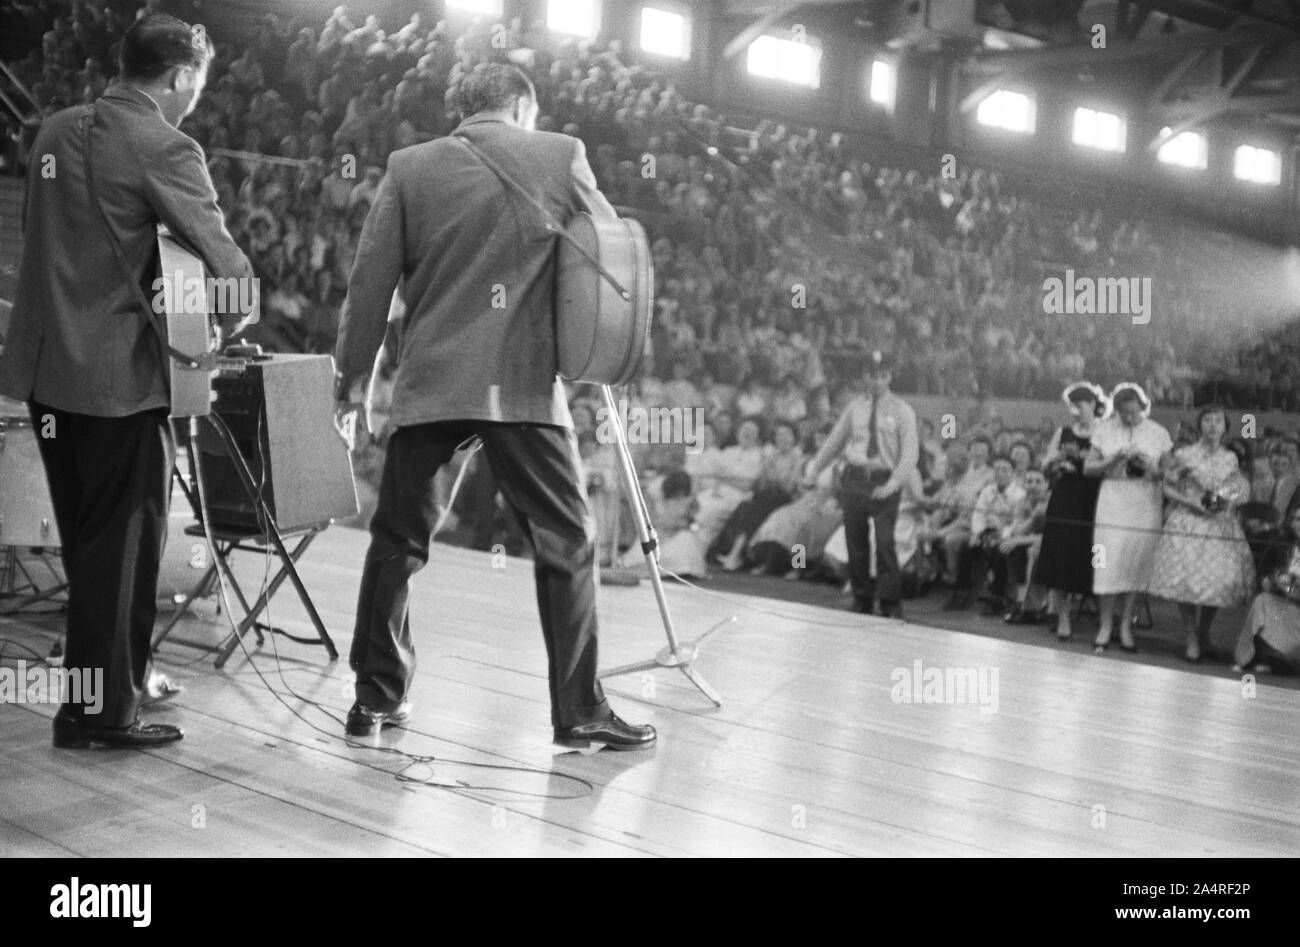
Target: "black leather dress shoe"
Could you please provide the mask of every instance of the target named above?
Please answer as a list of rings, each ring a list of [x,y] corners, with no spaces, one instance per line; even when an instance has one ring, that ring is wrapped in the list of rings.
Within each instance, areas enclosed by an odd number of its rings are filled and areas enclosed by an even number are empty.
[[[390,712],[377,711],[355,702],[348,715],[345,727],[346,734],[350,736],[370,736],[376,734],[384,727],[401,724],[411,717],[412,707],[410,701],[404,701],[394,710]]]
[[[576,749],[587,749],[595,745],[603,745],[613,750],[621,751],[647,749],[655,744],[657,737],[654,727],[649,725],[639,726],[630,725],[614,714],[609,719],[579,726],[554,729],[554,742],[559,745]]]
[[[86,749],[95,744],[123,748],[144,748],[160,746],[178,741],[183,738],[183,732],[179,727],[159,724],[143,725],[138,720],[130,726],[119,728],[97,726],[87,723],[84,717],[80,718],[60,713],[53,720],[53,745],[57,748]]]

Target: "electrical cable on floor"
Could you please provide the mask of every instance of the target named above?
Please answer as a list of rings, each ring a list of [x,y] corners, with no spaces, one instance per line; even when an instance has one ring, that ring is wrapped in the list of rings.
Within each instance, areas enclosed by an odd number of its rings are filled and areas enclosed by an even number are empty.
[[[594,784],[580,777],[526,766],[509,764],[490,764],[413,754],[395,747],[375,746],[344,738],[344,746],[397,756],[407,761],[406,766],[391,774],[400,782],[434,786],[472,798],[471,792],[498,792],[558,801],[585,798],[595,792]],[[532,793],[495,786],[481,786],[457,780],[454,785],[408,775],[415,766],[432,766],[436,763],[481,770],[500,771],[562,779],[577,784],[581,791],[571,794]],[[328,731],[309,720],[286,700],[271,684],[256,663],[236,625],[223,573],[218,568],[217,575],[219,590],[229,624],[248,662],[265,688],[299,720],[313,730],[327,737],[337,739],[337,731]],[[206,485],[197,446],[198,418],[190,418],[190,434],[193,451],[195,480],[200,508],[200,518],[210,555],[216,556],[216,547],[211,531]],[[303,704],[314,707],[341,727],[346,723],[327,707],[298,693],[286,680],[273,633],[270,638],[278,675],[287,692]],[[214,411],[209,421],[222,435],[227,451],[239,449],[225,421]],[[255,484],[257,514],[261,527],[274,528],[264,518],[265,503],[261,484]],[[264,582],[269,578],[270,551],[268,546]]]

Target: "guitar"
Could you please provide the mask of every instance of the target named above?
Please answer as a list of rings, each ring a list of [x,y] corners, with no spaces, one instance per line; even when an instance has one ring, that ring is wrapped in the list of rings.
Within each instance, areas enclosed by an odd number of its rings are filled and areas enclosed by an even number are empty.
[[[174,357],[168,357],[171,418],[204,417],[211,413],[211,378],[216,371],[244,371],[250,359],[228,357],[217,354],[220,337],[211,319],[207,274],[202,260],[186,248],[165,227],[159,226],[158,232],[161,284],[155,284],[155,298],[163,301],[165,332],[168,344],[195,362],[195,366],[187,365]]]

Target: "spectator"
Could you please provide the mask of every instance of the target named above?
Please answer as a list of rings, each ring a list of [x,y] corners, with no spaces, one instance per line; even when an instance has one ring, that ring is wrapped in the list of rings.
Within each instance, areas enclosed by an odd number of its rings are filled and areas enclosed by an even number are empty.
[[[1178,603],[1185,631],[1185,659],[1197,663],[1208,646],[1210,627],[1219,608],[1244,602],[1255,587],[1254,565],[1236,510],[1249,497],[1249,484],[1239,470],[1236,456],[1222,445],[1227,428],[1226,412],[1218,405],[1201,408],[1195,425],[1201,436],[1198,444],[1175,449],[1165,472],[1164,496],[1171,502],[1156,555],[1149,588],[1152,593]]]
[[[984,487],[977,498],[970,522],[970,541],[961,555],[953,596],[945,606],[945,610],[968,609],[974,601],[978,585],[985,572],[991,570],[993,575],[986,615],[1001,614],[1004,610],[1007,579],[1006,559],[999,551],[1000,544],[1011,537],[1011,530],[1026,496],[1025,490],[1015,481],[1013,464],[1009,456],[999,453],[992,462],[993,481]]]
[[[755,532],[749,545],[748,558],[757,574],[785,574],[788,579],[816,573],[826,542],[842,523],[842,512],[833,487],[834,469],[828,465],[818,476],[813,486],[793,501],[773,511]],[[830,431],[826,428],[813,435],[811,447],[815,453],[825,443]]]
[[[1100,388],[1087,382],[1076,382],[1065,389],[1062,396],[1072,415],[1071,421],[1054,432],[1043,466],[1051,480],[1052,486],[1037,571],[1038,580],[1050,590],[1048,608],[1057,615],[1057,637],[1067,641],[1072,635],[1070,613],[1071,596],[1091,594],[1093,585],[1093,527],[1100,481],[1084,475],[1084,464],[1099,422],[1109,417],[1110,405]]]
[[[665,476],[656,490],[649,492],[651,515],[660,539],[659,566],[666,573],[687,577],[706,578],[708,571],[694,519],[699,508],[693,493],[692,477],[684,470],[673,470]]]
[[[1033,465],[1034,457],[1034,451],[1031,445],[1023,440],[1016,440],[1010,446],[1007,452],[1013,464],[1013,477],[1023,488],[1026,475]]]
[[[754,497],[741,503],[728,519],[722,530],[709,548],[708,556],[711,561],[719,561],[724,569],[734,572],[742,567],[750,537],[772,512],[791,501],[800,482],[805,459],[799,446],[794,426],[787,422],[778,422],[774,431],[773,443],[764,447],[762,469],[754,488]]]
[[[698,502],[696,517],[702,545],[706,549],[710,548],[729,517],[741,503],[752,497],[754,487],[763,469],[763,459],[758,422],[748,417],[738,428],[736,444],[715,452],[711,462],[703,462],[704,451],[700,456],[695,494]]]
[[[1137,594],[1148,587],[1163,527],[1161,481],[1161,463],[1173,445],[1167,430],[1147,417],[1151,402],[1136,383],[1121,383],[1110,394],[1115,414],[1097,427],[1083,468],[1086,475],[1102,478],[1095,515],[1093,543],[1099,554],[1092,590],[1098,595],[1100,628],[1093,647],[1097,655],[1105,651],[1113,638],[1115,605],[1121,601],[1120,648],[1131,653],[1137,650],[1131,631]]]
[[[1293,511],[1286,527],[1286,533],[1292,544],[1287,551],[1279,568],[1263,579],[1262,590],[1253,600],[1234,650],[1235,670],[1238,674],[1245,670],[1266,671],[1278,664],[1294,669],[1300,668],[1300,507]]]
[[[956,584],[962,558],[972,538],[971,523],[973,511],[980,494],[993,481],[994,475],[988,461],[991,451],[991,443],[987,437],[980,435],[972,439],[966,454],[966,468],[945,496],[945,505],[937,512],[940,518],[938,540],[943,549],[948,580],[955,586],[947,607],[954,609],[964,607],[960,603],[963,596]]]
[[[1026,474],[1023,485],[1025,496],[1006,537],[1000,542],[997,553],[1006,559],[1006,570],[1011,588],[1007,596],[1008,610],[1003,620],[1011,625],[1039,621],[1041,612],[1030,613],[1026,606],[1031,576],[1041,559],[1042,540],[1050,491],[1046,474],[1039,468],[1031,468]]]

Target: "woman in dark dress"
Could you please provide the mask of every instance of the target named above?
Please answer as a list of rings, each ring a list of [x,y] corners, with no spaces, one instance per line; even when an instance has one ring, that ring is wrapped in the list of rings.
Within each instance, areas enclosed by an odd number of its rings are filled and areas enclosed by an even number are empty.
[[[1064,640],[1071,637],[1070,606],[1072,594],[1091,594],[1093,577],[1092,558],[1093,524],[1100,480],[1083,475],[1083,459],[1088,454],[1096,424],[1109,414],[1109,402],[1100,388],[1087,382],[1078,382],[1067,387],[1061,395],[1072,413],[1072,420],[1054,434],[1043,465],[1053,485],[1047,509],[1041,549],[1035,577],[1050,590],[1050,608],[1057,612],[1057,637]]]

